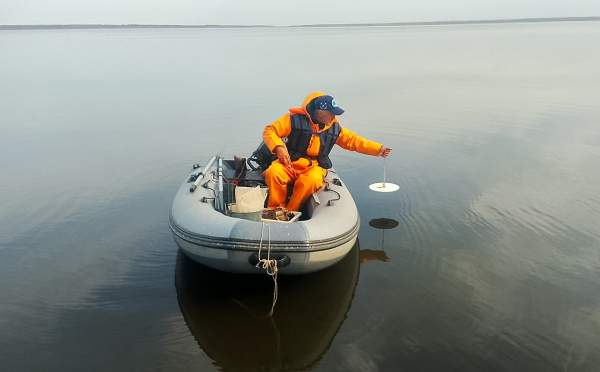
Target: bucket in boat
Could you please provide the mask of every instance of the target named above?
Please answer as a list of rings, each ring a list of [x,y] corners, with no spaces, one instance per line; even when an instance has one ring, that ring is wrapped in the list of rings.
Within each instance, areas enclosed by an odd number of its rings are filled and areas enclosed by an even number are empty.
[[[237,218],[244,219],[252,221],[261,222],[262,214],[262,209],[255,212],[232,212],[231,209],[231,205],[235,206],[234,202],[233,204],[229,204],[229,216],[233,218]]]

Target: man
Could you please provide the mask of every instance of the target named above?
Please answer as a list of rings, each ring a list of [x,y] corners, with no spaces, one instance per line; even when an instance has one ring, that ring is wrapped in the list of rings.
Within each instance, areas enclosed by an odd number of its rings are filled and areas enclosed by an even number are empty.
[[[341,127],[336,117],[344,112],[332,97],[320,92],[315,92],[306,97],[301,108],[291,108],[289,113],[265,128],[263,135],[264,142],[277,158],[263,174],[270,192],[268,208],[285,207],[291,211],[298,211],[305,201],[323,185],[323,179],[326,174],[326,169],[331,168],[332,164],[328,155],[335,144],[345,149],[369,155],[387,157],[392,149],[375,142],[367,140],[346,129]],[[287,205],[287,184],[294,181],[293,193]],[[287,137],[287,144],[282,141],[283,137]]]

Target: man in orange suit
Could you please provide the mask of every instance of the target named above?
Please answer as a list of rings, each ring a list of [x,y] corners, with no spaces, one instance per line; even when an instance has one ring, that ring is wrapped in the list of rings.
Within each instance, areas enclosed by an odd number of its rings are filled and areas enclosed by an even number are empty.
[[[315,92],[306,97],[301,108],[291,108],[287,114],[265,128],[263,135],[263,139],[270,151],[278,157],[263,174],[270,192],[268,207],[273,208],[281,206],[291,211],[298,211],[305,201],[323,185],[323,179],[326,174],[326,169],[331,168],[332,164],[328,155],[335,144],[345,149],[369,155],[387,157],[392,149],[375,142],[367,140],[346,129],[341,127],[336,117],[344,112],[332,97],[320,92]],[[287,184],[294,181],[293,193],[287,205]],[[281,140],[287,136],[286,144]]]

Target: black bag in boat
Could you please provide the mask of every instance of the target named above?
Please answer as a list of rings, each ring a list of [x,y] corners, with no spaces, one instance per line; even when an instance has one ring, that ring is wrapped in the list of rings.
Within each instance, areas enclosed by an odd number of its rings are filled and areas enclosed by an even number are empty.
[[[248,159],[247,163],[249,167],[253,170],[259,170],[264,171],[270,166],[273,161],[277,159],[277,156],[271,153],[271,152],[267,146],[263,141]]]

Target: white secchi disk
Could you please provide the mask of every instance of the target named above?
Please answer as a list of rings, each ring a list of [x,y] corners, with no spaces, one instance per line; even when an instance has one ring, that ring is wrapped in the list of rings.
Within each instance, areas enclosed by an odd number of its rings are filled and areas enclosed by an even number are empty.
[[[379,182],[381,183],[376,183],[369,185],[369,188],[374,191],[379,192],[393,192],[399,190],[399,186],[395,184],[387,182]]]

